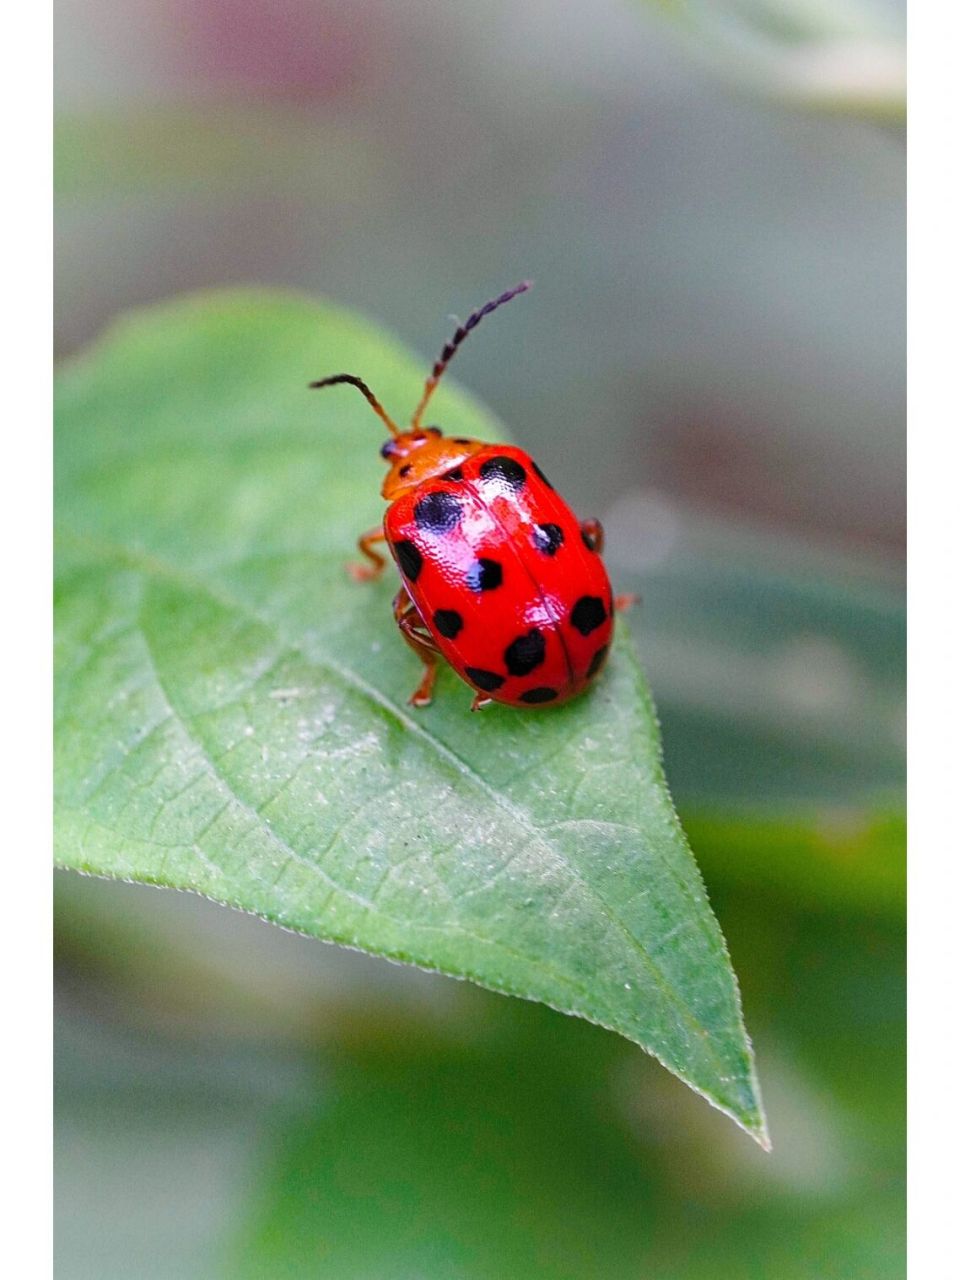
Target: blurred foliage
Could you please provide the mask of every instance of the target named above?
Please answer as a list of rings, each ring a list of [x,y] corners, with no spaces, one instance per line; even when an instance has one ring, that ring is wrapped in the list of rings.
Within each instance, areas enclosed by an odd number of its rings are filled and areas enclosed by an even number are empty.
[[[376,173],[386,157],[372,153],[358,132],[344,123],[330,122],[322,131],[305,111],[279,107],[268,108],[229,103],[201,111],[182,103],[118,115],[110,110],[58,117],[54,134],[54,166],[57,198],[65,204],[119,196],[152,193],[168,200],[180,196],[201,195],[206,199],[225,199],[243,190],[249,199],[258,190],[276,192],[285,188],[296,189],[304,166],[318,166],[338,173],[338,200],[359,206],[376,192]]]
[[[673,20],[693,53],[700,57],[739,92],[752,91],[796,108],[858,116],[889,124],[903,125],[906,112],[906,54],[903,34],[889,7],[874,0],[645,0]]]
[[[709,877],[716,873],[769,892],[772,901],[792,898],[812,907],[818,905],[841,916],[848,908],[879,913],[897,921],[905,909],[905,818],[901,812],[873,812],[854,809],[823,810],[806,818],[788,813],[751,818],[684,812],[684,824]]]
[[[651,672],[665,724],[665,740],[672,785],[692,803],[695,799],[712,808],[807,812],[816,825],[816,809],[854,814],[900,807],[904,776],[905,730],[904,656],[907,624],[901,590],[870,578],[857,563],[800,549],[787,538],[758,534],[731,538],[729,528],[714,522],[684,530],[662,561],[645,570],[632,567],[630,547],[642,544],[645,522],[620,521],[615,513],[608,525],[615,578],[643,594],[634,629],[642,657]]]

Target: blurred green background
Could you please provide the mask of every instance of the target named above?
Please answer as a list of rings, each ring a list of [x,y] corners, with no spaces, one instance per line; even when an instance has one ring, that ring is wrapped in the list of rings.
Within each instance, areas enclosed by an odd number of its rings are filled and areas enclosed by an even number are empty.
[[[263,283],[325,293],[387,323],[431,361],[458,315],[527,274],[538,283],[508,324],[486,326],[455,371],[541,460],[580,513],[602,516],[616,585],[644,595],[633,628],[662,713],[667,772],[740,977],[776,1149],[769,1157],[633,1046],[593,1027],[458,983],[308,941],[184,894],[57,876],[57,1273],[62,1279],[640,1277],[656,1280],[882,1280],[903,1275],[903,327],[902,9],[898,0],[729,0],[718,4],[480,0],[466,7],[425,0],[129,0],[59,0],[57,28],[57,349],[65,356],[91,339],[119,310],[206,285]]]

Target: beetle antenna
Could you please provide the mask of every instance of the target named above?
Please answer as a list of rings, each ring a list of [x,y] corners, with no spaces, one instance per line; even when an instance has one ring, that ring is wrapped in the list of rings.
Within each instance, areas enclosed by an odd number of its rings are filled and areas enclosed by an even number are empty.
[[[425,409],[443,373],[461,344],[470,332],[485,317],[502,305],[530,288],[533,281],[526,280],[473,312],[462,325],[458,327],[451,340],[445,345],[426,382],[422,397],[414,413],[410,430],[418,430]]]
[[[353,386],[361,392],[379,418],[384,422],[391,434],[395,437],[402,433],[386,412],[368,386],[357,376],[346,374],[338,374],[310,383],[308,388],[313,389],[344,383]]]

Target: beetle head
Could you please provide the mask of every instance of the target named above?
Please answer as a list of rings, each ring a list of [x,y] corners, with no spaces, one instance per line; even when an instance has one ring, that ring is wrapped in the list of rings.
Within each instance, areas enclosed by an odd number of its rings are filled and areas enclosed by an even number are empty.
[[[426,480],[441,476],[455,468],[467,458],[484,447],[483,442],[463,437],[444,437],[438,427],[411,429],[387,440],[381,448],[381,455],[391,465],[380,492],[385,499],[392,500],[405,490],[420,484]]]

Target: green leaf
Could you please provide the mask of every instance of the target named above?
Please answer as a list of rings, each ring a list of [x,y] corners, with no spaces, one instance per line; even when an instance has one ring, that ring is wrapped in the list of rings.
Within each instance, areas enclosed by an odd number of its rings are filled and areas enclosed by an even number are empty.
[[[592,695],[548,712],[524,713],[495,706],[471,716],[468,689],[447,670],[432,707],[417,713],[405,704],[419,665],[394,630],[389,606],[394,584],[356,585],[342,571],[356,534],[381,516],[377,424],[359,395],[307,392],[308,379],[340,370],[360,372],[396,415],[415,402],[426,366],[374,328],[339,310],[290,296],[236,292],[177,302],[128,320],[60,376],[58,445],[57,762],[57,859],[64,867],[192,890],[311,935],[461,977],[583,1017],[633,1039],[765,1144],[765,1123],[727,951],[667,792],[652,701],[624,626],[607,671]],[[456,432],[503,439],[503,428],[450,384],[437,395],[437,421]]]

